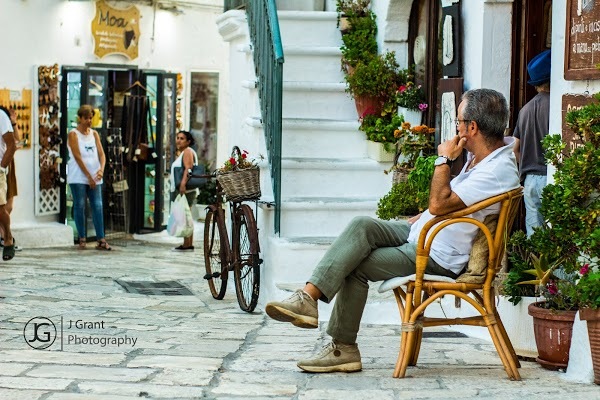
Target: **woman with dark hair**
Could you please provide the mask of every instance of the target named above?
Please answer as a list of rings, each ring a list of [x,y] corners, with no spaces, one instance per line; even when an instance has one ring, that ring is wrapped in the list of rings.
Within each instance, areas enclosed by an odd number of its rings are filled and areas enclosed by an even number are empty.
[[[92,212],[92,217],[97,239],[96,250],[112,250],[105,239],[102,194],[103,175],[106,158],[100,140],[98,132],[90,128],[95,112],[91,105],[82,105],[77,112],[78,120],[78,126],[69,132],[68,141],[69,160],[67,165],[68,171],[67,178],[73,198],[73,214],[79,238],[79,249],[85,249],[86,245],[85,216],[85,201],[88,197]]]
[[[191,147],[196,143],[191,133],[187,131],[179,131],[176,137],[176,146],[179,156],[173,162],[171,166],[171,173],[170,177],[171,189],[171,200],[174,200],[178,193],[186,197],[188,204],[191,208],[197,196],[198,189],[186,190],[186,185],[188,180],[188,176],[185,172],[183,174],[179,188],[175,188],[174,171],[175,167],[184,167],[183,171],[186,171],[198,163],[197,154]],[[193,233],[189,236],[184,238],[183,244],[174,248],[174,251],[194,251],[193,240]]]

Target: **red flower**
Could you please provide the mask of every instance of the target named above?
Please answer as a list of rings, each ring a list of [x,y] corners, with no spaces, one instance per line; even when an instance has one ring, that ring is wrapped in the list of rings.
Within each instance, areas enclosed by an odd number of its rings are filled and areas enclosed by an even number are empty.
[[[403,92],[408,88],[404,85],[401,85],[398,89],[399,92]]]
[[[247,157],[247,153],[245,152],[240,156],[244,159],[248,158]]]
[[[558,288],[555,282],[553,280],[546,285],[549,294],[554,295],[558,294]]]
[[[233,167],[236,163],[236,162],[235,158],[231,157],[229,160],[230,163]]]
[[[584,275],[588,273],[589,271],[589,264],[585,264],[580,268],[579,273],[582,275]]]

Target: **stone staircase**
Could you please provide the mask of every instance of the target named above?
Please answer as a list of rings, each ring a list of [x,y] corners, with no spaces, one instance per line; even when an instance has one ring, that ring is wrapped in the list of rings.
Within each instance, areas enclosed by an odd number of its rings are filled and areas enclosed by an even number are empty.
[[[382,173],[391,163],[380,163],[367,158],[366,143],[363,132],[359,131],[356,111],[353,100],[345,91],[344,77],[340,69],[340,56],[341,36],[336,24],[336,12],[315,12],[279,11],[279,20],[285,60],[284,64],[282,142],[282,200],[280,237],[273,234],[272,209],[263,206],[258,212],[262,257],[264,261],[261,290],[261,303],[281,297],[281,291],[305,282],[316,264],[333,240],[353,217],[360,215],[375,215],[377,201],[391,188],[391,177]],[[255,114],[244,117],[244,134],[231,139],[238,141],[250,138],[261,152],[266,152],[257,99],[253,104]],[[232,82],[232,96],[257,96],[254,85],[247,82],[241,85]],[[262,176],[263,200],[272,198],[268,164],[261,171]],[[239,45],[237,50],[246,53],[246,60],[253,63],[250,45]]]

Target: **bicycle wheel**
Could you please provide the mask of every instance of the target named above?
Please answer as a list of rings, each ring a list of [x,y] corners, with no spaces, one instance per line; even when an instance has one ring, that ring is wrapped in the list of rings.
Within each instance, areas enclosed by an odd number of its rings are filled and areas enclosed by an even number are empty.
[[[234,278],[238,302],[241,309],[248,312],[252,312],[256,307],[259,295],[260,283],[260,265],[262,261],[259,257],[259,248],[258,233],[255,219],[252,210],[249,206],[244,204],[239,206],[235,214],[235,222],[233,226],[233,234],[232,238],[233,242]]]
[[[224,218],[222,210],[210,205],[207,211],[204,226],[204,258],[206,273],[203,278],[207,280],[213,298],[220,300],[224,297],[227,285],[228,273],[229,246]]]

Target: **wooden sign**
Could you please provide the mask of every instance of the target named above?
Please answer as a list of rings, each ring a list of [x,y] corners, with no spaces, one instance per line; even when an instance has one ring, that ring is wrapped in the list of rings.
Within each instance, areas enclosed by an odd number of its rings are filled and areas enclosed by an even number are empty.
[[[587,95],[566,94],[562,96],[562,139],[567,145],[565,149],[569,153],[574,149],[582,144],[581,139],[566,125],[565,118],[568,111],[580,109],[586,105],[597,101],[594,97]]]
[[[600,0],[567,0],[566,26],[565,43],[565,59],[564,68],[566,80],[578,80],[595,79],[600,78],[600,71],[596,66],[600,61]]]
[[[132,60],[138,58],[138,46],[140,34],[139,29],[139,25],[140,13],[138,7],[132,6],[125,9],[120,9],[114,8],[106,4],[104,0],[100,0],[96,2],[96,14],[92,22],[91,28],[95,43],[94,50],[94,54],[100,58],[110,54],[121,54]]]

